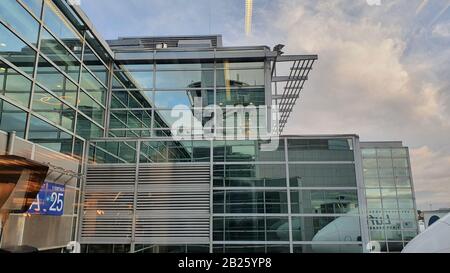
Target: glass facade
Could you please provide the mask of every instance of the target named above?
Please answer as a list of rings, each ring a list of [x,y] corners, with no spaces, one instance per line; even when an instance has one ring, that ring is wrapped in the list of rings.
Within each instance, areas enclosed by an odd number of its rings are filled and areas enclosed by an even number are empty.
[[[411,171],[410,170],[409,153],[408,149],[397,143],[362,143],[361,145],[364,181],[365,185],[365,192],[367,200],[368,221],[370,240],[379,245],[381,252],[400,252],[406,244],[418,234],[418,230],[417,217]]]
[[[380,242],[383,250],[397,251],[416,234],[415,211],[408,152],[405,148],[362,149],[366,201],[361,193],[361,178],[359,141],[356,136],[281,137],[276,148],[270,151],[263,149],[270,141],[251,138],[239,139],[225,138],[242,129],[248,137],[252,128],[260,134],[267,132],[269,113],[245,114],[241,120],[235,118],[236,113],[223,111],[227,107],[272,107],[271,86],[272,61],[267,47],[221,48],[223,47],[124,51],[119,47],[105,46],[105,42],[97,39],[93,32],[64,0],[3,0],[0,6],[0,130],[7,132],[16,131],[16,136],[80,160],[80,169],[89,168],[102,170],[101,175],[84,179],[85,191],[81,193],[81,179],[76,183],[75,193],[83,202],[74,208],[73,239],[82,242],[82,251],[88,253],[159,252],[182,253],[212,252],[221,253],[277,253],[363,252],[368,241],[364,223],[368,220],[371,240]],[[171,129],[181,115],[187,115],[192,123],[199,121],[203,129],[190,132],[190,139],[176,140]],[[111,49],[118,55],[135,53],[141,57],[124,61],[112,59]],[[224,138],[195,138],[207,132],[224,132]],[[365,219],[362,210],[368,207],[370,219]],[[175,117],[172,112],[175,107],[182,107]],[[98,177],[106,177],[106,183]],[[175,234],[169,239],[166,234]]]
[[[209,168],[210,190],[212,205],[210,209],[211,220],[209,228],[211,238],[210,247],[202,248],[204,252],[277,252],[363,252],[363,244],[361,222],[365,221],[360,212],[360,207],[364,200],[359,199],[355,160],[357,153],[354,149],[356,138],[352,137],[328,138],[314,138],[281,138],[279,148],[269,156],[263,151],[258,141],[179,141],[147,140],[133,141],[101,141],[92,143],[89,159],[96,167],[129,164],[138,164],[140,170],[156,164],[158,168],[178,166],[190,166],[194,168],[200,164]],[[139,252],[176,251],[183,249],[175,245],[167,248],[160,244],[150,245],[141,244],[144,250],[134,249]],[[152,171],[138,180],[144,186],[147,180],[153,181],[163,179]],[[189,175],[173,171],[169,176],[173,177]],[[136,196],[138,208],[143,196]],[[304,156],[295,156],[290,153],[304,153]],[[108,215],[110,208],[101,209]],[[294,149],[288,149],[289,145],[295,145]],[[298,160],[290,163],[290,157]],[[92,207],[88,211],[95,211],[96,207]],[[164,198],[157,205],[162,206]],[[101,216],[94,216],[101,222]],[[162,180],[157,183],[169,183]]]

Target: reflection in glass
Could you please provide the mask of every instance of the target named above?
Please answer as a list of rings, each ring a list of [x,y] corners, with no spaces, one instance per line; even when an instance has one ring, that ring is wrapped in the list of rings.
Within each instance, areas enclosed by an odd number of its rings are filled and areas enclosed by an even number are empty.
[[[43,53],[55,64],[63,71],[67,74],[76,82],[78,81],[80,65],[79,61],[63,46],[49,33],[44,29],[43,30],[41,36],[41,52]]]
[[[23,106],[28,107],[31,90],[31,81],[8,66],[4,63],[0,61],[0,94],[4,95],[18,102]]]
[[[60,72],[52,65],[43,58],[41,57],[39,61],[37,73],[37,81],[47,88],[54,92],[59,98],[64,100],[73,106],[77,105],[76,104],[76,100],[77,86]]]
[[[33,102],[32,107],[35,113],[39,114],[58,125],[59,125],[73,132],[73,128],[75,116],[75,110],[74,110],[55,97],[44,90],[37,86],[35,88],[35,93],[33,97]]]
[[[256,165],[252,164],[241,164],[237,165],[214,165],[213,173],[214,177],[214,186],[217,187],[286,187],[286,170],[284,164],[277,165],[273,164]]]
[[[292,217],[292,223],[293,241],[345,241],[349,242],[354,241],[354,242],[361,241],[360,221],[358,216],[322,217],[316,216],[312,217],[307,216],[303,217]]]
[[[15,0],[2,0],[2,6],[0,9],[0,18],[8,24],[15,30],[24,38],[29,42],[34,45],[36,44],[38,35],[39,27],[39,23]],[[0,26],[3,27],[3,25]]]
[[[27,114],[20,109],[0,99],[0,130],[7,132],[16,131],[16,135],[19,137],[24,138],[25,134],[25,129]]]
[[[73,137],[69,134],[53,126],[42,120],[32,116],[30,122],[30,124],[28,140],[58,152],[68,154],[72,154],[72,144]]]
[[[302,191],[292,190],[291,193],[291,213],[306,213],[329,214],[340,214],[349,213],[358,214],[358,204],[357,191],[343,190],[336,191],[336,190],[331,191],[319,190],[300,190]]]
[[[57,7],[52,3],[46,0],[44,10],[44,17],[43,19],[44,23],[52,33],[56,35],[59,39],[63,41],[70,50],[80,58],[81,58],[82,46],[81,38],[72,25],[64,18],[60,16]]]
[[[34,64],[36,56],[36,52],[28,46],[16,36],[2,25],[0,23],[0,56],[1,56],[16,66],[20,68],[25,72],[31,75],[34,69]]]
[[[103,124],[104,113],[104,109],[95,101],[83,91],[80,91],[79,104],[79,110],[81,111],[89,117],[100,124]]]
[[[85,69],[82,70],[82,75],[80,85],[83,89],[87,92],[102,104],[105,104],[106,89],[92,74]]]
[[[355,168],[353,164],[290,164],[289,167],[290,181],[291,187],[356,187],[356,179]]]

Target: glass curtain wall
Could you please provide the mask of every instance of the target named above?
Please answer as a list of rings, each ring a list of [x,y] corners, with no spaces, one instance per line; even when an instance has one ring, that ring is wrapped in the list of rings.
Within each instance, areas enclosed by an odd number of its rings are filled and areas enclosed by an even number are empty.
[[[98,46],[98,42],[70,9],[65,1],[55,0],[2,0],[0,6],[0,130],[7,132],[16,131],[17,136],[55,151],[80,159],[80,169],[85,139],[104,136],[104,131],[107,87],[109,83],[109,68],[112,62],[104,48]],[[79,182],[73,190],[77,200],[79,194]],[[78,206],[74,206],[72,215],[78,216]],[[73,231],[75,231],[77,217],[73,217]]]
[[[157,140],[152,141],[142,140],[139,158],[140,163],[177,164],[196,163],[203,162],[211,164],[211,195],[213,200],[211,224],[211,250],[218,253],[227,252],[287,252],[313,253],[318,252],[362,252],[360,202],[358,198],[355,162],[354,138],[316,139],[292,138],[282,139],[277,150],[269,152],[261,150],[261,141],[184,141],[180,142]],[[116,163],[136,163],[137,154],[129,152],[137,147],[137,141],[106,141],[94,143],[90,151],[90,162],[97,165]],[[153,252],[155,248],[164,246],[144,245],[134,249],[146,252]]]
[[[389,148],[383,147],[381,148],[362,148],[364,181],[366,189],[367,204],[369,219],[368,218],[370,240],[380,243],[381,252],[400,252],[406,244],[418,234],[417,218],[412,185],[408,149],[404,147]]]
[[[19,136],[57,151],[77,157],[81,157],[82,143],[84,139],[103,136],[108,82],[111,59],[106,58],[106,51],[97,44],[78,18],[67,19],[76,15],[66,16],[60,7],[69,9],[63,1],[39,0],[30,1],[4,0],[0,10],[0,98],[4,117],[13,111],[17,122],[1,118],[0,129],[6,131],[16,130]]]

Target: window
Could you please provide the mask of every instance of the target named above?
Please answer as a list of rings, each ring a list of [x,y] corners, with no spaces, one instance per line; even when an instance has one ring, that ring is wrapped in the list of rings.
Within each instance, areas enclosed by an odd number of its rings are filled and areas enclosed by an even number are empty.
[[[103,105],[105,103],[106,89],[92,74],[85,69],[83,67],[81,82],[80,81],[80,86],[88,93]]]
[[[100,124],[103,124],[104,114],[104,109],[95,101],[83,91],[80,91],[79,104],[79,110],[81,111],[89,117]]]
[[[2,0],[2,7],[0,10],[0,18],[10,25],[13,29],[17,31],[23,38],[32,44],[36,45],[38,35],[39,27],[39,23],[19,4],[14,0]]]
[[[53,150],[59,152],[67,154],[72,154],[73,137],[69,134],[32,115],[30,122],[29,135],[28,140]]]
[[[244,190],[246,191],[239,190],[241,191],[226,190],[228,191],[214,191],[214,213],[287,213],[288,211],[287,195],[286,191],[252,191]]]
[[[356,242],[361,241],[360,220],[358,216],[322,217],[316,216],[312,217],[292,217],[292,223],[293,241],[336,241]],[[336,230],[336,226],[331,223],[339,218],[340,223],[339,227],[341,227],[337,233]]]
[[[73,132],[73,128],[75,116],[75,110],[66,105],[60,100],[54,96],[37,86],[35,88],[35,93],[33,97],[33,102],[32,107],[34,112],[43,116],[54,123],[63,127]]]
[[[288,152],[290,161],[353,161],[354,159],[352,143],[351,139],[288,139]]]
[[[81,39],[79,35],[70,23],[65,19],[58,15],[60,13],[56,6],[52,3],[46,0],[44,10],[44,16],[43,20],[45,25],[47,26],[49,30],[65,43],[68,48],[75,54],[81,59],[82,44]]]
[[[227,65],[225,65],[224,70],[217,70],[217,87],[225,87],[229,88],[232,87],[255,86],[265,86],[265,78],[264,69],[244,69],[234,70],[227,68]]]
[[[276,217],[250,216],[248,217],[214,217],[213,222],[213,240],[216,241],[289,241],[289,226],[287,217]]]
[[[306,213],[329,214],[340,214],[349,213],[356,214],[359,212],[357,208],[358,206],[357,190],[351,191],[344,191],[342,190],[338,191],[310,190],[303,190],[299,191],[295,190],[291,190],[291,213]]]
[[[0,94],[4,95],[14,100],[23,106],[28,107],[31,90],[31,81],[19,73],[2,62],[0,62]]]
[[[41,36],[41,52],[43,53],[54,63],[63,71],[67,74],[76,82],[78,82],[79,72],[80,68],[80,64],[78,60],[63,46],[49,33],[44,29],[43,30]]]
[[[205,70],[207,71],[156,71],[156,89],[190,89],[195,88],[214,87],[214,71]]]
[[[356,179],[355,168],[353,164],[289,164],[290,183],[291,187],[356,187]]]
[[[0,56],[1,56],[30,75],[32,75],[34,69],[34,65],[36,56],[36,52],[27,45],[11,32],[4,27],[4,26],[0,24]]]
[[[86,118],[82,115],[78,113],[77,122],[77,127],[76,131],[78,135],[86,139],[95,138],[101,137],[103,134],[103,130],[98,126],[93,123],[93,122]]]
[[[16,136],[23,138],[25,137],[25,128],[27,116],[26,112],[25,112],[18,108],[0,99],[0,128],[2,131],[9,132],[16,131]]]
[[[41,14],[42,4],[42,0],[20,0],[26,5],[27,5],[29,9],[31,9],[34,14],[39,18],[40,18]]]
[[[106,67],[94,53],[90,47],[86,45],[83,60],[84,63],[101,82],[105,85],[107,85],[108,77],[108,71]]]
[[[76,100],[77,86],[70,80],[60,72],[51,64],[43,58],[40,56],[39,61],[37,75],[37,81],[47,88],[55,93],[59,98],[64,100],[73,106],[77,105],[76,104]]]
[[[286,187],[286,169],[284,164],[278,164],[280,165],[272,164],[241,164],[237,165],[214,165],[213,175],[214,177],[214,186],[217,187]]]

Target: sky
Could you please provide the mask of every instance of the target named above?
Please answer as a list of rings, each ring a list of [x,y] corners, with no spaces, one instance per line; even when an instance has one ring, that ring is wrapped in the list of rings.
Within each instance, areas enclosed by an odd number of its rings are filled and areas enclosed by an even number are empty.
[[[280,43],[287,46],[282,50],[287,54],[318,54],[319,58],[293,111],[284,133],[289,134],[359,134],[361,141],[401,141],[410,148],[413,176],[418,209],[434,209],[450,207],[450,0],[253,0],[253,17],[250,36],[245,34],[245,0],[81,0],[81,6],[104,39],[135,36],[223,34],[224,46],[255,45],[267,45],[271,47]]]

